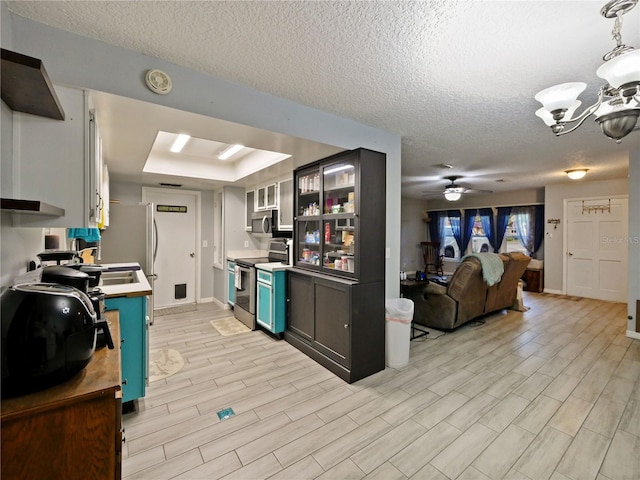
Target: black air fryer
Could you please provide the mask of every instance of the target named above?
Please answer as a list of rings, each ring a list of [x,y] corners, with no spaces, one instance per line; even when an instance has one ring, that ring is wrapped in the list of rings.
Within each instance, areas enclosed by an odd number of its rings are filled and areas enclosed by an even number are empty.
[[[73,287],[56,284],[37,283],[12,286],[5,290],[0,297],[1,310],[2,350],[2,397],[14,396],[46,388],[69,379],[89,363],[94,353],[96,341],[96,314],[87,295]]]

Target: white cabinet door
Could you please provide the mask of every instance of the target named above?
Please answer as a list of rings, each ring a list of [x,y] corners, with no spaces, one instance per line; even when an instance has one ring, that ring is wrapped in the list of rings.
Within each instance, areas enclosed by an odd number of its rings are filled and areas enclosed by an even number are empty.
[[[266,209],[272,209],[277,208],[277,188],[276,184],[270,184],[265,187],[265,193],[266,197],[265,200],[265,204]]]
[[[278,227],[279,230],[293,230],[293,179],[290,179],[279,182],[278,187],[278,206],[279,204]]]
[[[252,216],[255,210],[255,190],[247,190],[245,193],[245,212],[246,210],[245,219],[245,230],[250,232],[251,228],[251,224]]]
[[[61,217],[18,214],[14,215],[14,226],[68,227],[87,227],[96,225],[89,219],[89,213],[94,202],[94,196],[90,184],[94,169],[89,158],[89,123],[88,92],[78,89],[55,86],[56,92],[65,112],[66,119],[62,121],[13,111],[14,157],[7,161],[12,162],[13,180],[13,198],[31,200],[37,200],[65,209],[65,215]]]
[[[266,207],[266,187],[259,187],[256,191],[256,209],[257,211],[264,210]]]
[[[277,208],[278,203],[277,189],[277,185],[275,183],[259,187],[255,190],[256,194],[256,206],[255,210],[258,211],[272,209]]]

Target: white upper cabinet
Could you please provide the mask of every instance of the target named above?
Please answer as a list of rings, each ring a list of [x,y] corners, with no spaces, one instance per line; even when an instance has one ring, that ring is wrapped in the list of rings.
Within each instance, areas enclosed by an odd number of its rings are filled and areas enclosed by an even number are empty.
[[[65,120],[57,120],[13,111],[13,159],[9,159],[12,173],[12,198],[39,201],[64,209],[64,216],[49,216],[25,214],[15,214],[13,222],[17,226],[65,227],[94,227],[96,222],[103,182],[101,144],[97,127],[91,120],[88,92],[78,89],[56,86],[55,90],[66,114]]]
[[[279,210],[278,221],[278,230],[293,230],[293,179],[288,179],[278,182],[278,206]]]
[[[252,216],[255,210],[255,190],[245,190],[245,212],[246,210],[245,219],[245,230],[250,232],[251,226]]]
[[[259,187],[256,190],[256,211],[272,209],[277,208],[277,185],[275,183]]]

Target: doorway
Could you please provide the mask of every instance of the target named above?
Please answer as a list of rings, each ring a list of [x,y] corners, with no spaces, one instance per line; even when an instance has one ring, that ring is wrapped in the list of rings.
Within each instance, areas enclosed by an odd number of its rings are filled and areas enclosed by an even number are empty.
[[[568,295],[618,302],[627,302],[628,268],[628,197],[609,198],[609,197],[569,201],[565,203],[567,223],[565,266],[565,275]]]
[[[144,202],[152,203],[157,227],[157,249],[154,267],[157,276],[154,285],[154,301],[156,309],[195,303],[200,299],[200,251],[199,247],[200,229],[200,211],[201,205],[200,192],[143,187],[142,197]]]

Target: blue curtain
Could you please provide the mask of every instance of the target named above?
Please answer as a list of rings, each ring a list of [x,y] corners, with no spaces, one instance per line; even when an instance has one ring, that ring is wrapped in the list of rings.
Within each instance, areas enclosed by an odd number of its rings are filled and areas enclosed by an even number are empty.
[[[544,230],[543,222],[544,212],[544,205],[535,205],[537,206],[517,207],[513,208],[517,236],[519,241],[526,249],[529,256],[536,259],[536,252],[540,247],[542,242]]]
[[[428,224],[429,233],[430,241],[435,242],[439,242],[442,246],[442,236],[443,230],[442,225],[444,221],[444,217],[443,212],[435,211],[428,211],[428,216],[430,220]]]
[[[496,244],[495,225],[494,220],[493,209],[489,208],[482,208],[478,210],[478,211],[483,229],[486,236],[491,246],[496,254],[499,250],[500,245]]]
[[[472,236],[475,219],[477,213],[477,209],[464,209],[464,226],[462,234],[463,244],[461,250],[461,254],[463,257],[466,253],[467,248]]]
[[[461,230],[461,214],[460,210],[448,210],[447,213],[451,227],[453,235],[459,248],[462,256],[464,254],[462,233]]]
[[[544,233],[544,205],[536,205],[534,209],[534,249],[532,254],[532,258],[537,258],[537,252],[540,248],[543,239]]]
[[[511,213],[513,207],[498,207],[497,210],[496,235],[495,240],[494,252],[498,252],[502,244]]]

